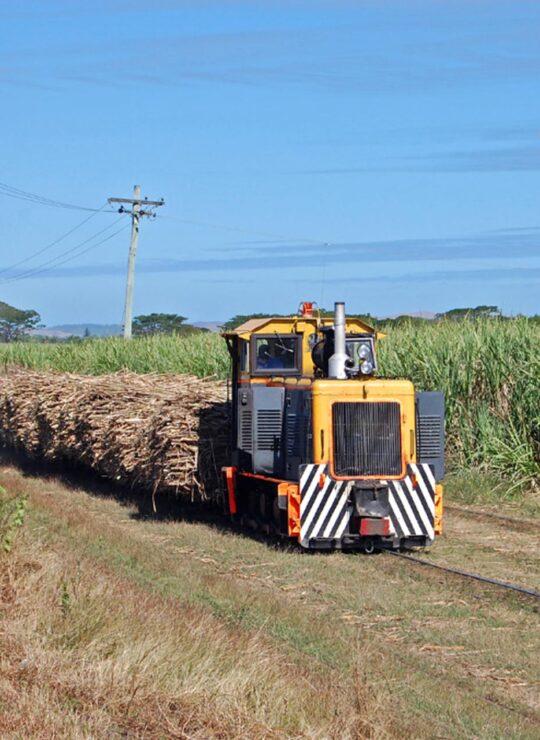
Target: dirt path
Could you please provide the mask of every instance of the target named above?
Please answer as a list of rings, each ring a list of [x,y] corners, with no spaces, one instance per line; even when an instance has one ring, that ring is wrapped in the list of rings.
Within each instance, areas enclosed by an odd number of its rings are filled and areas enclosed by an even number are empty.
[[[7,489],[28,492],[34,513],[34,529],[47,547],[63,547],[77,556],[99,563],[143,589],[204,612],[236,632],[262,635],[297,666],[306,666],[327,676],[336,674],[344,684],[359,670],[388,718],[383,731],[391,735],[407,734],[419,737],[537,737],[540,719],[538,658],[540,643],[537,602],[418,567],[388,556],[308,555],[294,549],[283,549],[222,527],[220,522],[140,520],[134,505],[122,505],[113,498],[97,497],[54,480],[23,475],[19,469],[7,465],[0,470],[0,481]],[[479,521],[455,513],[447,517],[446,533],[430,552],[429,558],[538,589],[540,538],[530,532],[522,538],[491,521]]]

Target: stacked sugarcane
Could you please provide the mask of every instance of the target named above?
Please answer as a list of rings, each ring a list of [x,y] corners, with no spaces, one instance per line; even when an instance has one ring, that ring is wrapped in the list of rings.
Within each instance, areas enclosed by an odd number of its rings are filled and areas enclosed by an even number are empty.
[[[0,441],[7,446],[20,451],[33,458],[83,465],[108,478],[149,492],[168,491],[193,500],[205,501],[218,498],[221,493],[221,467],[228,461],[229,415],[225,385],[220,382],[184,375],[139,375],[127,372],[96,376],[39,372],[9,367],[0,377]]]

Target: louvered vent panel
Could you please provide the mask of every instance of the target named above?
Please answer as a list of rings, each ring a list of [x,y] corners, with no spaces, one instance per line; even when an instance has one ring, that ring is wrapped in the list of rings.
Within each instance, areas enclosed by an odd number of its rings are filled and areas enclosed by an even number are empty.
[[[241,415],[241,448],[247,452],[252,452],[252,413],[251,409],[243,409]]]
[[[334,403],[333,408],[334,450],[334,469],[338,476],[351,477],[378,476],[382,478],[400,474],[402,468],[400,426],[400,408],[397,402],[368,402],[352,403]]]
[[[304,446],[306,451],[309,451],[309,448],[312,441],[311,424],[311,418],[306,416],[304,419]]]
[[[279,448],[279,443],[281,435],[282,415],[281,410],[259,410],[257,413],[257,448],[260,450],[274,450]]]
[[[417,453],[419,458],[437,458],[442,454],[441,447],[441,429],[443,421],[440,416],[428,415],[418,417],[417,428]]]
[[[298,422],[298,418],[296,413],[287,413],[287,454],[290,456],[300,456],[300,430]]]

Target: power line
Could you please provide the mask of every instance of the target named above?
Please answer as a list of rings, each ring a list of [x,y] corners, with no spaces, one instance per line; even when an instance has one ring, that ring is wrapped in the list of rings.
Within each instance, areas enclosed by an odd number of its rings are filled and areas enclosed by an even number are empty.
[[[50,267],[46,267],[35,272],[27,277],[32,277],[36,274],[41,274],[41,273],[49,271],[69,262],[96,248],[102,244],[110,240],[118,234],[126,230],[127,226],[126,224],[112,234],[105,238],[95,244],[91,245],[85,249],[74,255],[65,259]]]
[[[172,219],[185,224],[199,226],[207,227],[229,231],[252,236],[264,236],[273,239],[286,242],[302,242],[325,246],[332,246],[328,240],[318,239],[287,235],[244,228],[212,222],[207,222],[183,219],[175,216],[162,216],[159,218]]]
[[[0,282],[2,285],[28,278],[47,270],[52,269],[83,254],[111,238],[124,229],[124,227],[110,236],[96,244],[89,247],[77,253],[65,260],[58,262],[59,259],[75,252],[120,222],[123,218],[119,218],[112,223],[76,245],[70,248],[41,264],[20,273],[10,278],[6,278]]]
[[[100,212],[102,208],[98,209],[82,206],[48,198],[40,195],[19,189],[4,183],[0,183],[0,195],[33,203],[39,205],[74,210],[78,210],[96,212]]]
[[[10,271],[30,261],[36,257],[44,253],[65,239],[86,223],[93,218],[106,207],[107,203],[106,201],[101,207],[78,224],[52,242],[21,260],[7,267],[0,269],[0,274]]]
[[[170,218],[185,224],[219,229],[247,235],[253,235],[264,236],[273,240],[285,243],[295,242],[299,242],[330,248],[333,244],[327,240],[300,237],[248,229],[240,227],[225,225],[217,223],[205,222],[184,219],[174,216],[165,216],[165,218]],[[321,269],[320,305],[323,306],[325,293],[326,280],[327,255],[326,250],[323,253],[323,261]]]
[[[32,276],[36,272],[41,272],[43,268],[45,268],[51,264],[54,268],[56,262],[61,258],[74,252],[90,242],[113,227],[123,219],[118,219],[81,242],[51,258],[43,263],[31,268],[11,277],[6,278],[1,281],[1,284],[12,282],[22,279],[28,276]]]

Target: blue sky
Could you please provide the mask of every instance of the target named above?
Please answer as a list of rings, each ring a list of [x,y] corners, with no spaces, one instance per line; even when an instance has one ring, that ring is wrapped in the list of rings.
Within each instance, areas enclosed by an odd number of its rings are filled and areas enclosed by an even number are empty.
[[[482,304],[498,304],[506,313],[540,313],[540,94],[540,2],[467,0],[322,2],[134,0],[0,2],[1,184],[64,203],[99,209],[109,196],[128,196],[137,182],[147,197],[166,199],[155,220],[142,223],[137,266],[135,313],[178,312],[194,320],[218,320],[253,311],[294,312],[300,300],[346,301],[350,310],[383,315]],[[0,300],[39,311],[45,323],[121,322],[130,220],[106,209],[98,213],[50,206],[12,196],[19,193],[0,187],[2,238]]]

